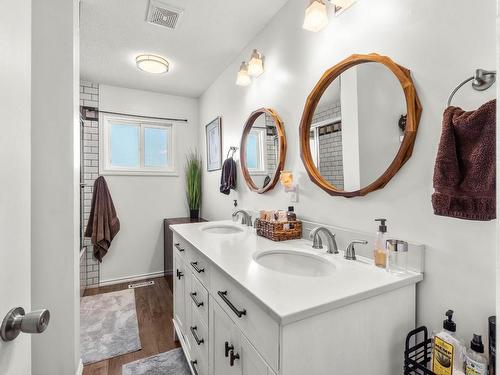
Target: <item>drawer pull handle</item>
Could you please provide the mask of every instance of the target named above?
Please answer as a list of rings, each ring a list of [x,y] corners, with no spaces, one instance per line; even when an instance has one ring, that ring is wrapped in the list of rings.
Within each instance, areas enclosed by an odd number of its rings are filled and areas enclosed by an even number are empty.
[[[234,366],[234,361],[238,359],[240,359],[240,357],[238,353],[235,354],[233,349],[232,351],[231,349],[230,354],[230,365],[231,367]]]
[[[184,275],[181,271],[180,272],[178,268],[176,271],[176,277],[180,280]]]
[[[239,318],[240,318],[244,315],[246,315],[246,311],[245,309],[241,310],[238,310],[228,298],[226,297],[228,293],[227,291],[219,291],[217,292],[220,297],[230,308],[237,316]]]
[[[196,370],[195,365],[197,365],[197,360],[192,360],[191,362],[190,360],[191,366],[195,374],[196,375],[198,375],[197,368]]]
[[[201,273],[205,271],[205,269],[204,268],[200,268],[196,265],[198,265],[198,262],[192,262],[190,263],[195,270],[199,273]]]
[[[200,339],[197,334],[196,332],[197,330],[197,326],[192,326],[191,328],[190,326],[190,330],[197,344],[198,345],[202,345],[200,344],[204,343],[204,339],[202,338]]]
[[[196,292],[192,292],[191,294],[190,292],[190,295],[194,303],[195,303],[196,307],[200,307],[204,305],[204,303],[202,302],[197,301],[196,297],[197,293]]]
[[[225,349],[224,347],[225,355],[226,358],[229,357],[229,352],[233,350],[234,350],[234,345],[230,345],[228,341],[226,341],[225,344]]]
[[[175,243],[174,245],[177,249],[179,252],[184,252],[185,250],[185,249],[180,247],[180,243]]]

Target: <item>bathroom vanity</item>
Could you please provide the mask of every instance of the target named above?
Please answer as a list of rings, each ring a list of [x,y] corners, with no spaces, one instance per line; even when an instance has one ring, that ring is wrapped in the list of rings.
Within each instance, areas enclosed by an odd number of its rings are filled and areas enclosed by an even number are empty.
[[[174,326],[193,373],[200,375],[244,374],[249,375],[323,375],[398,374],[402,373],[404,340],[407,332],[415,327],[415,285],[423,278],[421,273],[409,273],[404,276],[394,276],[372,265],[371,260],[358,256],[357,260],[346,260],[341,254],[330,254],[323,250],[312,249],[310,241],[302,240],[275,242],[257,236],[252,228],[226,221],[171,226],[174,234]]]

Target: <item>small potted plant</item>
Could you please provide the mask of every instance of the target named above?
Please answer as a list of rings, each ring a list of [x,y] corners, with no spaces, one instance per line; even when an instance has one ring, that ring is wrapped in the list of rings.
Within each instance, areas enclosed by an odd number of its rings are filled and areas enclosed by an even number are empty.
[[[191,151],[187,156],[186,171],[185,169],[186,177],[186,195],[189,208],[190,212],[190,218],[195,219],[199,218],[199,212],[201,204],[201,193],[202,165],[202,161],[200,155],[195,151]]]

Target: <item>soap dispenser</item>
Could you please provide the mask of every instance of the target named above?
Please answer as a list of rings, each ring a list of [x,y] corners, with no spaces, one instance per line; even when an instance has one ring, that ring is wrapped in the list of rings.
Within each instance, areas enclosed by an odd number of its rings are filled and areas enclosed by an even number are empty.
[[[452,320],[453,316],[453,310],[448,310],[445,314],[447,318],[443,322],[443,330],[434,335],[434,342],[432,354],[432,370],[435,374],[444,375],[463,375],[463,352],[464,346],[460,340],[456,337],[456,323]]]
[[[375,265],[382,268],[386,268],[387,258],[387,251],[385,241],[385,237],[387,232],[386,219],[375,219],[376,222],[380,222],[375,238],[374,245],[374,261]]]
[[[488,371],[488,360],[484,354],[484,346],[480,335],[473,334],[473,338],[470,344],[470,348],[466,351],[464,364],[465,370],[465,375],[487,375]]]

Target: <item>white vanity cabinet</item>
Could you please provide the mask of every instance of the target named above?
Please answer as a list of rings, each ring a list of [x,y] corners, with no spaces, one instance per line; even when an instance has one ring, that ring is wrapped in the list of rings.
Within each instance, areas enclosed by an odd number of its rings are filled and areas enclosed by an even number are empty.
[[[213,362],[213,370],[212,374],[223,375],[270,375],[272,374],[265,362],[235,324],[218,304],[218,303],[212,300],[211,305],[211,320],[212,334],[210,342],[210,346],[211,352],[210,357]]]
[[[415,327],[415,311],[416,283],[422,279],[421,273],[398,279],[370,264],[348,261],[339,256],[335,261],[335,275],[330,278],[287,278],[281,273],[260,268],[252,260],[257,247],[285,246],[250,237],[255,235],[250,232],[242,234],[239,241],[229,241],[221,237],[203,237],[196,224],[188,224],[174,228],[174,326],[194,375],[358,375],[362,374],[381,375],[399,375],[402,371],[405,334]],[[309,245],[303,242],[295,246]]]
[[[241,294],[232,282],[225,279],[220,270],[216,270],[202,254],[182,238],[174,234],[174,324],[176,332],[185,352],[194,374],[203,375],[273,375],[273,372],[242,332],[238,325],[230,318],[228,313],[238,317],[226,302],[221,297],[218,292],[231,304],[230,298],[234,298],[235,303],[243,303],[251,313],[252,320],[245,317],[239,324],[243,324],[246,330],[255,330],[262,320],[264,324],[256,330],[257,335],[262,334],[262,340],[256,336],[257,341],[262,342],[264,350],[268,350],[269,345],[264,340],[273,334],[271,342],[274,347],[272,351],[277,365],[278,357],[278,349],[279,329],[277,323],[271,323],[274,327],[270,332],[266,331],[271,321]],[[216,298],[212,297],[213,293],[209,292],[210,284],[214,285]],[[224,307],[220,307],[219,303],[223,303]],[[256,334],[252,332],[250,336]]]

